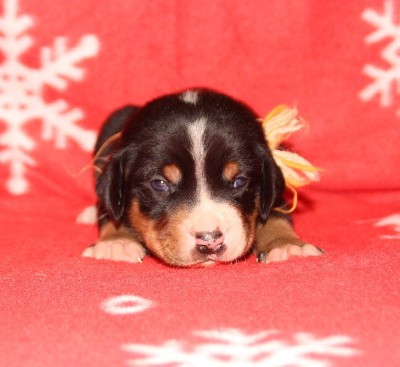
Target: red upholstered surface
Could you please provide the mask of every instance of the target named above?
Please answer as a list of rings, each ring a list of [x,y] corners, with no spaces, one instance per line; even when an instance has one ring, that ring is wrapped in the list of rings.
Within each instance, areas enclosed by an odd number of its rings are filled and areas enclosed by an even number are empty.
[[[62,90],[46,79],[37,95],[46,107],[62,98],[67,106],[60,116],[77,107],[82,112],[75,122],[80,130],[66,138],[66,147],[56,146],[54,137],[43,139],[42,123],[49,115],[49,109],[26,120],[13,141],[19,142],[26,134],[35,145],[21,150],[37,163],[21,172],[27,189],[19,195],[13,195],[11,178],[21,174],[2,154],[11,148],[9,131],[21,116],[21,106],[7,107],[5,103],[31,101],[17,93],[22,85],[12,85],[0,77],[0,293],[0,366],[109,366],[140,365],[335,366],[400,366],[400,302],[399,285],[400,207],[399,100],[394,81],[385,86],[382,78],[375,85],[390,96],[387,107],[380,104],[381,93],[369,98],[359,96],[373,81],[365,73],[366,64],[381,68],[389,79],[397,64],[396,54],[380,54],[388,46],[396,47],[390,26],[400,24],[400,7],[389,1],[224,1],[98,1],[3,0],[0,40],[8,29],[17,30],[16,17],[27,15],[34,23],[22,33],[32,37],[32,45],[19,55],[18,62],[34,70],[40,70],[40,50],[47,45],[54,51],[54,40],[59,36],[67,36],[67,48],[51,57],[65,61],[64,65],[52,64],[66,84]],[[149,258],[136,265],[81,259],[80,252],[97,238],[95,225],[76,224],[77,215],[94,202],[90,172],[74,175],[90,161],[90,155],[78,141],[83,131],[96,131],[109,110],[130,102],[141,103],[157,95],[191,86],[210,86],[242,99],[263,116],[278,103],[295,103],[310,123],[309,131],[297,134],[291,141],[297,151],[324,169],[321,182],[301,190],[300,205],[294,217],[299,235],[327,251],[321,258],[294,259],[280,264],[258,264],[252,255],[246,261],[204,269],[174,269]],[[85,74],[73,76],[68,72],[67,49],[83,53],[79,44],[85,34],[95,35],[90,40],[91,55],[77,57],[76,65]],[[0,75],[14,75],[15,66],[9,64],[11,44],[0,44]],[[388,31],[388,38],[366,38],[378,29],[370,23],[384,14],[381,29]],[[68,117],[57,119],[67,126],[73,125]],[[27,108],[31,112],[40,107],[32,102]],[[159,364],[149,362],[150,357],[158,358]],[[54,131],[63,130],[53,123]]]

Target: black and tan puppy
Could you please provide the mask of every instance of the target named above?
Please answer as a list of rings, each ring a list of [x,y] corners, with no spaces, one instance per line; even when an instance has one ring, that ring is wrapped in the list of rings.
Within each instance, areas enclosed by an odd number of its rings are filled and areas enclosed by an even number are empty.
[[[102,147],[101,155],[96,158],[96,165],[102,172],[96,174],[96,190],[98,197],[98,215],[100,230],[100,238],[98,242],[84,251],[83,256],[121,261],[138,262],[149,252],[168,264],[176,266],[206,266],[220,262],[232,262],[244,256],[252,249],[259,260],[264,262],[285,260],[292,255],[305,256],[322,254],[317,247],[304,243],[295,233],[292,227],[290,217],[276,212],[273,208],[285,206],[283,195],[285,185],[281,171],[274,162],[256,114],[243,104],[225,95],[205,90],[190,90],[182,93],[164,96],[154,100],[142,107],[126,107],[113,113],[102,128],[96,147],[96,152]]]

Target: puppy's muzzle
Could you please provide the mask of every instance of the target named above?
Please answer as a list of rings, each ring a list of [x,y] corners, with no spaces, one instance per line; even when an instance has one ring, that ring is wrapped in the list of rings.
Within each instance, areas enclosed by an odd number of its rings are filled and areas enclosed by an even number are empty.
[[[195,242],[196,250],[200,253],[204,255],[218,255],[222,253],[225,248],[224,240],[224,236],[222,232],[217,230],[210,232],[197,232],[195,235]]]

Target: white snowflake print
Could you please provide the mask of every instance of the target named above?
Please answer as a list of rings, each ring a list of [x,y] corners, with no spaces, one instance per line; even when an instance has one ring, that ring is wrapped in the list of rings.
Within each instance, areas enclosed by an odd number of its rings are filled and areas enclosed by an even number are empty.
[[[352,341],[348,336],[332,336],[319,339],[307,333],[297,333],[290,339],[281,338],[276,331],[265,331],[254,334],[246,334],[236,329],[224,329],[195,332],[194,334],[199,340],[198,344],[194,345],[174,340],[170,340],[159,346],[154,346],[142,344],[124,344],[123,349],[136,355],[137,358],[130,360],[128,364],[134,366],[164,366],[168,365],[176,367],[251,367],[255,366],[270,367],[323,367],[330,366],[327,356],[344,357],[350,357],[359,353],[349,345]]]
[[[68,49],[66,39],[62,37],[55,38],[53,46],[40,48],[40,67],[35,69],[22,64],[21,58],[26,51],[32,47],[34,40],[25,32],[33,26],[33,19],[27,15],[18,15],[18,0],[4,0],[4,12],[0,19],[0,51],[3,55],[3,60],[0,65],[0,124],[5,124],[5,131],[0,134],[0,163],[8,165],[10,174],[6,184],[8,191],[13,194],[22,194],[28,192],[28,183],[25,176],[27,167],[36,165],[31,153],[36,148],[36,142],[24,132],[24,126],[30,122],[37,120],[42,121],[42,140],[54,140],[56,149],[65,149],[67,138],[76,142],[84,151],[92,149],[95,139],[95,135],[93,131],[83,129],[76,124],[83,116],[83,112],[78,108],[71,108],[65,100],[61,99],[50,102],[45,101],[43,97],[43,88],[47,86],[61,91],[66,89],[69,81],[79,81],[83,79],[83,69],[78,65],[81,61],[94,56],[98,53],[99,43],[95,35],[86,35],[81,38],[76,46]]]
[[[380,227],[389,227],[394,232],[393,234],[389,234],[383,235],[380,237],[383,239],[392,239],[399,240],[400,238],[400,213],[397,213],[383,218],[379,220],[375,223],[375,226]]]
[[[386,107],[394,104],[395,95],[400,95],[400,25],[396,24],[395,17],[394,1],[390,0],[384,1],[384,9],[382,15],[374,10],[369,8],[364,11],[361,18],[377,29],[369,34],[365,39],[366,44],[374,44],[384,41],[388,41],[381,51],[380,56],[385,63],[385,68],[381,68],[377,66],[369,64],[364,67],[363,72],[372,79],[371,83],[364,88],[360,93],[361,100],[366,101],[372,100],[375,96],[379,97],[380,105]],[[398,109],[396,114],[400,115],[400,109]]]
[[[101,308],[104,312],[115,315],[126,315],[139,313],[143,312],[147,310],[153,306],[153,302],[147,299],[134,295],[122,295],[118,296],[112,297],[102,301]]]

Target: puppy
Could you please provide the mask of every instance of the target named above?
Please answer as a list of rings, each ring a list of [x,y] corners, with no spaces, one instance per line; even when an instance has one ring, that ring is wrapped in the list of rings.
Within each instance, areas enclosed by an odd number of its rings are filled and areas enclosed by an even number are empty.
[[[273,208],[286,206],[283,196],[285,186],[284,177],[273,159],[256,114],[242,103],[222,94],[207,90],[198,89],[160,97],[142,107],[128,106],[113,113],[105,123],[100,133],[95,149],[97,153],[95,164],[99,171],[95,174],[100,235],[99,241],[84,251],[82,256],[137,263],[148,253],[173,266],[207,266],[218,263],[230,263],[242,258],[252,249],[260,262],[282,261],[293,255],[304,256],[320,255],[322,250],[304,242],[294,232],[289,216],[276,212]]]

